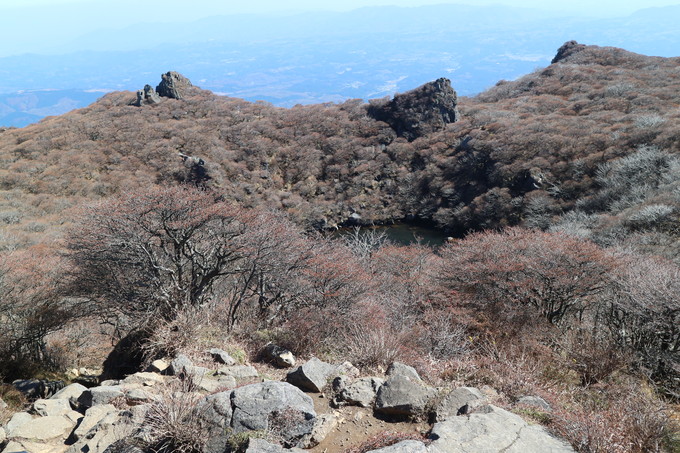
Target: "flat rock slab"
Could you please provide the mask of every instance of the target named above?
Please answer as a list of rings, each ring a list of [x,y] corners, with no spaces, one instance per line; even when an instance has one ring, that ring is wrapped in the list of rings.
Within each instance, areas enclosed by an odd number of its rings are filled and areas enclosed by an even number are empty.
[[[140,372],[127,376],[121,383],[128,384],[140,384],[144,386],[152,386],[165,383],[167,380],[167,378],[157,373],[153,372]]]
[[[257,371],[253,366],[247,365],[236,365],[234,366],[227,366],[219,368],[216,374],[223,376],[230,376],[238,380],[253,379],[258,377],[259,375]]]
[[[482,452],[493,453],[574,453],[573,448],[565,442],[552,436],[539,425],[528,425],[520,416],[491,405],[482,407],[479,412],[468,415],[453,417],[443,422],[435,423],[430,436],[433,441],[429,447],[431,453],[478,453]]]
[[[40,416],[61,416],[71,412],[71,405],[67,399],[37,399],[32,406],[32,412]]]
[[[68,418],[63,416],[46,416],[37,418],[22,424],[7,434],[11,438],[16,438],[41,441],[45,441],[57,438],[66,438],[76,424]]]

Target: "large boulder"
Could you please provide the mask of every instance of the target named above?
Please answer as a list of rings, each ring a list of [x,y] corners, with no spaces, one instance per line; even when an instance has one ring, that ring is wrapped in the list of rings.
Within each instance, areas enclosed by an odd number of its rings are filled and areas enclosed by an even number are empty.
[[[181,99],[188,93],[189,89],[193,86],[188,78],[187,78],[175,71],[171,71],[161,75],[162,80],[156,88],[156,91],[159,96],[176,99]]]
[[[464,416],[452,417],[443,422],[436,423],[433,427],[430,437],[432,441],[430,448],[431,453],[475,453],[480,452],[497,453],[574,453],[573,448],[563,441],[552,436],[541,427],[537,425],[528,425],[520,416],[491,405],[483,407],[477,412]]]
[[[231,396],[231,406],[233,410],[231,425],[235,433],[256,430],[268,430],[275,428],[271,425],[275,420],[281,437],[286,440],[309,433],[313,427],[313,421],[316,416],[312,399],[297,388],[287,383],[275,381],[267,381],[262,383],[248,385],[233,390]],[[291,426],[284,426],[286,421],[281,417],[288,417],[292,419],[299,417],[298,423],[291,423]],[[300,433],[300,426],[293,425],[304,425],[304,430]]]
[[[337,367],[322,361],[317,358],[312,358],[304,364],[289,372],[286,379],[289,383],[301,389],[306,391],[318,393],[322,391],[328,383],[328,379],[337,372]]]
[[[403,375],[396,375],[389,378],[378,390],[375,405],[375,411],[386,415],[399,416],[419,416],[423,415],[427,406],[429,401],[433,398],[436,393],[435,389],[426,386]]]
[[[441,130],[448,124],[458,120],[457,99],[456,93],[451,86],[450,80],[441,77],[435,81],[427,83],[415,89],[402,94],[396,94],[392,100],[372,100],[368,108],[368,114],[376,120],[388,123],[398,136],[403,137],[410,141],[433,132]]]

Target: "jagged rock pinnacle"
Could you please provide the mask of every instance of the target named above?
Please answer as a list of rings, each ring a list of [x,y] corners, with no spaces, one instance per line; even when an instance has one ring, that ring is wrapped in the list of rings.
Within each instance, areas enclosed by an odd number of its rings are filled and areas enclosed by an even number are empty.
[[[443,129],[446,124],[456,122],[459,115],[457,109],[457,95],[451,86],[450,79],[440,78],[405,93],[395,95],[391,101],[378,100],[372,101],[368,108],[368,114],[378,120],[388,123],[399,136],[406,138],[410,141],[427,134]]]

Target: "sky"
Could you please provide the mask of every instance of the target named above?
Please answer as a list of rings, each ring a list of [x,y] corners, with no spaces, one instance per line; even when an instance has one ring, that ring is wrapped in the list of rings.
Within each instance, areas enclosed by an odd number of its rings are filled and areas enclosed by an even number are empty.
[[[652,7],[680,4],[680,0],[572,0],[565,2],[538,0],[313,0],[256,0],[240,1],[208,0],[90,0],[0,0],[0,57],[29,53],[60,53],[59,46],[69,43],[88,33],[102,29],[121,29],[137,23],[162,22],[184,22],[217,15],[248,13],[274,13],[328,10],[345,11],[367,6],[390,5],[409,7],[443,3],[481,5],[499,4],[547,10],[558,10],[581,16],[625,16],[637,10]]]
[[[78,4],[93,7],[108,5],[134,5],[139,17],[153,16],[154,6],[163,5],[160,11],[167,12],[171,7],[184,15],[207,14],[225,14],[249,12],[259,12],[314,10],[347,10],[376,5],[417,6],[430,4],[457,3],[476,5],[502,4],[512,6],[568,11],[594,15],[628,14],[636,10],[645,8],[678,4],[679,0],[571,0],[567,2],[558,2],[542,0],[466,0],[451,1],[443,0],[326,0],[322,2],[318,0],[251,0],[244,2],[217,0],[195,0],[189,3],[183,0],[137,0],[133,1],[122,0],[0,0],[0,10],[21,9],[37,6],[41,7]]]

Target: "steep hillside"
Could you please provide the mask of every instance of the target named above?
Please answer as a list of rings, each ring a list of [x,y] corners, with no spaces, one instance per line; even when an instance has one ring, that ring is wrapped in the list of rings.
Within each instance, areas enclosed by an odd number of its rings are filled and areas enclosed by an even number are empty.
[[[679,149],[680,58],[645,57],[619,49],[566,43],[552,65],[512,82],[503,81],[477,97],[457,99],[458,115],[423,129],[425,135],[402,137],[388,123],[372,119],[367,105],[360,101],[285,108],[221,97],[193,86],[182,100],[165,98],[153,105],[133,106],[135,93],[114,92],[88,107],[21,129],[10,129],[0,133],[0,184],[3,218],[12,241],[21,242],[62,222],[63,209],[81,200],[97,198],[135,187],[189,180],[213,186],[246,206],[263,205],[284,210],[307,228],[328,228],[345,222],[378,223],[402,219],[419,219],[456,233],[523,222],[540,201],[543,210],[552,216],[573,209],[578,200],[592,198],[598,185],[594,179],[600,165],[650,145],[675,154]],[[421,89],[408,93],[421,106],[436,109],[437,90]],[[428,118],[402,103],[400,114],[417,122]]]

